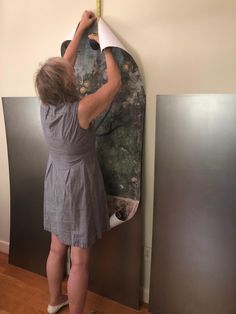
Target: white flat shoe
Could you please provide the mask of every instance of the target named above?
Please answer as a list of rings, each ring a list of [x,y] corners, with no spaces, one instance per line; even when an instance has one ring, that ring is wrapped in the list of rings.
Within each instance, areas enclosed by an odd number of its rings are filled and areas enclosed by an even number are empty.
[[[48,305],[47,312],[50,314],[54,314],[58,312],[61,308],[69,304],[69,302],[67,299],[66,301],[60,304],[54,306],[50,305]]]

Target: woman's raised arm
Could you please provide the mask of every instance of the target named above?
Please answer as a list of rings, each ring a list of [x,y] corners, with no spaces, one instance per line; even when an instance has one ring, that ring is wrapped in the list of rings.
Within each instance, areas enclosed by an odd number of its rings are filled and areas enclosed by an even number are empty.
[[[115,96],[119,90],[121,86],[121,77],[119,68],[112,54],[111,48],[105,48],[105,55],[107,70],[107,82],[103,85],[94,93],[84,97],[80,102],[80,104],[78,107],[78,116],[79,122],[81,127],[85,128],[85,129],[89,127],[90,123],[97,117],[106,110],[113,100]]]
[[[86,29],[90,27],[96,19],[96,17],[94,13],[90,11],[85,11],[82,16],[81,20],[77,28],[74,36],[67,48],[63,57],[65,59],[74,67],[76,59],[77,49],[79,45],[81,39],[85,30]]]

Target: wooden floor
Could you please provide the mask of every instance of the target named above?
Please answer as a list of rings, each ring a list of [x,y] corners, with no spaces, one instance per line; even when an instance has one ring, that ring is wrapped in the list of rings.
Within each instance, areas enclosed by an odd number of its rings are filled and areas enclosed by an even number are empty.
[[[8,264],[8,256],[4,254],[0,253],[0,314],[25,314],[46,313],[49,296],[48,292],[47,281],[45,277],[41,276]],[[84,314],[89,314],[94,311],[98,311],[94,313],[105,314],[148,314],[147,305],[142,305],[140,311],[133,310],[120,304],[103,297],[97,295],[91,292],[89,292],[87,296],[86,306]],[[69,311],[68,307],[63,309],[58,313],[62,314],[69,314]],[[66,292],[66,281],[63,287]]]

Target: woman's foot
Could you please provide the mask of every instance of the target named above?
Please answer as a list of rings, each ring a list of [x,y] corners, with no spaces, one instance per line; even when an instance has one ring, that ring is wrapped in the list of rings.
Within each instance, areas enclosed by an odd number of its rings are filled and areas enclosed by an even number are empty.
[[[61,295],[57,298],[55,300],[51,300],[51,302],[49,304],[53,306],[59,305],[59,304],[63,303],[68,300],[68,296],[63,294]]]
[[[68,297],[67,295],[61,295],[61,296],[57,298],[58,299],[54,301],[56,302],[53,302],[48,305],[47,312],[50,314],[54,314],[58,312],[61,308],[69,304]]]

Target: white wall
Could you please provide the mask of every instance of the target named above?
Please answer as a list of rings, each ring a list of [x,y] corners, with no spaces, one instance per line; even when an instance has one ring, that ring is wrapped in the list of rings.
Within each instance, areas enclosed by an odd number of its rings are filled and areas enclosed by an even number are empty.
[[[145,247],[151,248],[152,236],[153,184],[154,179],[155,107],[157,94],[206,93],[236,93],[236,0],[230,0],[124,0],[103,0],[103,17],[110,26],[127,45],[138,63],[144,78],[147,96],[145,140],[144,173],[144,187],[145,233],[143,243]],[[7,96],[35,96],[32,75],[38,67],[39,62],[51,56],[59,55],[60,42],[77,23],[84,9],[95,9],[96,1],[88,0],[84,1],[72,0],[68,1],[56,0],[0,0],[0,38],[1,42],[0,57],[0,97]],[[4,126],[2,108],[0,108],[0,251],[9,241],[9,194],[8,169]],[[144,259],[144,289],[148,293],[150,269],[150,259],[147,255]]]

